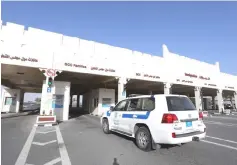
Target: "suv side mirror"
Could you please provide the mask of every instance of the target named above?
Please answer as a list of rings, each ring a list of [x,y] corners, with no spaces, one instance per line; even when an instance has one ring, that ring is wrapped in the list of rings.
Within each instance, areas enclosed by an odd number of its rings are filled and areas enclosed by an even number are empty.
[[[113,111],[114,107],[115,106],[110,106],[110,111]]]

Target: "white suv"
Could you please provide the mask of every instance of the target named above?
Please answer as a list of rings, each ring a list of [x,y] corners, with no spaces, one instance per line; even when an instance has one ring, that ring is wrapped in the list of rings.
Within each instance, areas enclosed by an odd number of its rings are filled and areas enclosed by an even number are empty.
[[[148,150],[159,148],[161,144],[181,144],[193,141],[198,141],[206,137],[206,127],[203,122],[203,117],[202,113],[197,110],[191,101],[187,96],[177,95],[145,95],[133,97],[129,97],[119,102],[115,107],[111,107],[110,110],[104,113],[101,118],[101,123],[104,133],[108,134],[112,131],[131,137],[135,138],[137,146],[141,149],[145,151],[150,151]]]

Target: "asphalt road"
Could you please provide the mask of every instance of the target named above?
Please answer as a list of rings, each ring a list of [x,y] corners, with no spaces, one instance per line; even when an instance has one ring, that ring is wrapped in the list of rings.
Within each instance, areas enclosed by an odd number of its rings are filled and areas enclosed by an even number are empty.
[[[18,117],[1,119],[1,158],[2,156],[1,163],[3,165],[14,165],[16,160],[17,160],[18,156],[22,149],[28,137],[33,125],[34,124],[36,120],[36,116],[20,116]]]
[[[205,122],[208,128],[206,141],[189,143],[182,146],[165,146],[159,150],[150,152],[144,152],[138,149],[133,142],[132,139],[116,134],[107,135],[102,132],[98,118],[90,115],[84,115],[60,124],[59,127],[38,127],[31,142],[29,153],[25,162],[28,164],[40,165],[49,162],[47,165],[55,164],[60,165],[64,159],[64,164],[81,165],[237,165],[237,117],[218,117],[206,118]],[[28,144],[27,136],[31,133],[32,125],[30,126],[34,120],[34,116],[30,116],[26,117],[23,117],[7,119],[2,119],[2,165],[14,165],[18,157],[25,142]],[[61,133],[63,141],[60,140],[59,135]],[[10,137],[18,137],[14,139]]]

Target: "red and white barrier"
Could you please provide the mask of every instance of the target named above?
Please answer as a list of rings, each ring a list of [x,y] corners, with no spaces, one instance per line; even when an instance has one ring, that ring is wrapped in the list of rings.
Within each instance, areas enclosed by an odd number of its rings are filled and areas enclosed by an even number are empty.
[[[36,126],[51,126],[55,124],[56,124],[56,116],[55,115],[45,116],[39,115],[41,116],[37,116],[36,122]]]
[[[202,111],[203,115],[203,117],[208,117],[209,115],[208,116],[208,111]]]

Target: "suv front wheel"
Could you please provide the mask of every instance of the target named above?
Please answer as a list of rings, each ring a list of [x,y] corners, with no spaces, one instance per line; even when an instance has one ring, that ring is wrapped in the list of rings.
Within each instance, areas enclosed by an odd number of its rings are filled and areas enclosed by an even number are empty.
[[[110,132],[109,128],[109,124],[108,119],[103,119],[102,126],[103,131],[105,134],[109,134]]]
[[[139,149],[143,150],[144,151],[149,151],[151,150],[152,140],[150,132],[146,127],[141,127],[136,131],[135,140],[136,138],[136,143]]]

